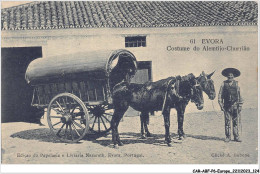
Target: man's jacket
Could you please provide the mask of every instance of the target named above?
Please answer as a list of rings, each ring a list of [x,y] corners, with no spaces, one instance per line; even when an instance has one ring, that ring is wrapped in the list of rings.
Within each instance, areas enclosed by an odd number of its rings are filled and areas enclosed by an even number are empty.
[[[223,82],[220,88],[219,94],[218,96],[218,100],[220,107],[222,107],[226,110],[230,109],[232,107],[242,106],[243,102],[243,100],[240,94],[240,89],[238,85],[238,82],[234,80],[231,83],[227,80]]]

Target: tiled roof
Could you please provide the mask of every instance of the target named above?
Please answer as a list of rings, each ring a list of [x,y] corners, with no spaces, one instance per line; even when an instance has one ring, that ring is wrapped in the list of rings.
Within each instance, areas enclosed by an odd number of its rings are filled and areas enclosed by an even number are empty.
[[[129,27],[133,28],[148,27],[173,27],[208,26],[214,26],[253,25],[257,25],[258,15],[258,3],[251,1],[49,1],[38,1],[14,7],[2,9],[1,21],[2,23],[2,30],[31,30],[48,29],[71,28],[97,28],[101,27],[116,28],[120,28]]]

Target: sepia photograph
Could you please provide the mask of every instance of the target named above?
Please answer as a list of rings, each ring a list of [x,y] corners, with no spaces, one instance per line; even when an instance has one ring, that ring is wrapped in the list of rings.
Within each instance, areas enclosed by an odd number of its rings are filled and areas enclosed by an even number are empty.
[[[182,164],[187,165],[196,164],[189,173],[259,173],[259,168],[235,168],[228,171],[217,169],[205,171],[197,166],[202,164],[259,165],[258,151],[258,1],[1,1],[1,164],[147,164]]]

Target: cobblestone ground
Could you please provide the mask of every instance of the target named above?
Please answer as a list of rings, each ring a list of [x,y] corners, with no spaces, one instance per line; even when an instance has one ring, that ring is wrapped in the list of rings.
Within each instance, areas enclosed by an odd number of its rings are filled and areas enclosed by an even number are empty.
[[[34,124],[18,122],[12,123],[2,123],[2,163],[7,164],[47,164],[51,163],[56,164],[81,164],[110,163],[125,164],[129,163],[136,164],[147,164],[151,163],[166,164],[166,163],[175,164],[253,164],[257,163],[258,145],[258,118],[256,109],[247,109],[242,111],[242,138],[243,142],[239,143],[232,141],[229,143],[224,143],[224,117],[222,113],[210,112],[203,112],[187,114],[185,116],[184,130],[188,137],[183,141],[178,140],[176,136],[177,128],[177,122],[176,113],[173,109],[171,117],[171,131],[173,142],[173,147],[167,147],[164,141],[164,129],[162,116],[151,116],[149,128],[154,137],[152,137],[144,140],[140,138],[140,121],[139,117],[125,117],[119,126],[119,130],[122,141],[125,145],[117,149],[112,148],[111,141],[111,134],[105,137],[101,137],[96,139],[87,138],[82,140],[76,144],[70,144],[59,142],[55,137],[51,135],[45,119],[41,121],[46,125],[42,126]]]

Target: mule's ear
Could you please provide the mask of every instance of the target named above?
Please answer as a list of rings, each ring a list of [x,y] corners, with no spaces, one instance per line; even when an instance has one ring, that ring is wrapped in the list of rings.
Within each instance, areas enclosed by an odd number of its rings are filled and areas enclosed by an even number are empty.
[[[202,76],[206,76],[205,72],[203,70],[202,72]]]
[[[207,75],[207,78],[210,79],[211,77],[215,72],[214,70],[211,74]]]

